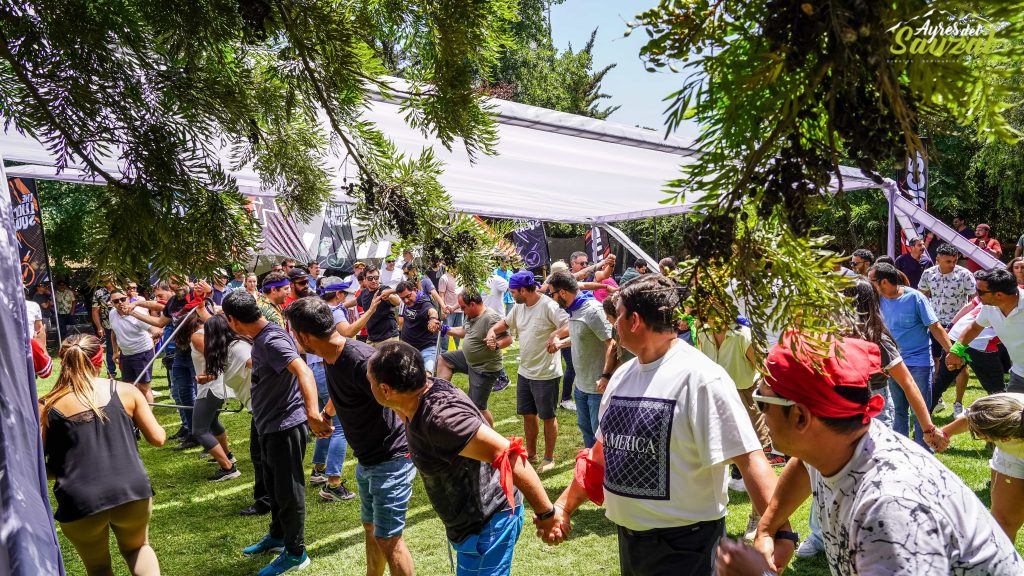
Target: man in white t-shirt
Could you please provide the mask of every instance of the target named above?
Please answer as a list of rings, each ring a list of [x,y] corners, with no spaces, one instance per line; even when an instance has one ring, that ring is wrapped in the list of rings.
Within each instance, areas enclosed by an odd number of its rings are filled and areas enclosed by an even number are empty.
[[[482,292],[485,306],[503,315],[505,314],[505,308],[504,301],[506,292],[509,290],[509,282],[496,271],[486,280],[486,289]]]
[[[395,265],[396,256],[389,254],[385,259],[385,267],[380,270],[380,286],[389,289],[395,289],[398,283],[405,279],[403,271]]]
[[[720,574],[748,574],[760,576],[785,567],[788,556],[776,554],[779,542],[771,536],[814,491],[813,505],[820,519],[831,575],[965,575],[1010,576],[1024,573],[1024,562],[980,500],[963,481],[922,448],[872,418],[880,413],[885,402],[880,395],[872,395],[868,384],[871,374],[881,370],[879,349],[874,343],[848,338],[831,349],[818,372],[806,358],[795,357],[787,340],[773,349],[766,361],[768,372],[755,397],[762,405],[774,444],[792,457],[781,475],[770,505],[757,529],[756,551],[733,542],[723,543],[719,551]],[[775,558],[775,566],[770,566],[765,558]]]
[[[110,294],[110,303],[112,307],[109,314],[109,323],[113,335],[111,339],[114,350],[114,356],[121,371],[121,376],[124,381],[134,383],[151,403],[153,398],[150,386],[152,371],[152,361],[154,357],[154,343],[149,331],[150,325],[130,315],[129,296],[116,287]]]
[[[495,350],[498,346],[497,335],[507,331],[517,333],[520,346],[520,361],[517,378],[517,414],[524,417],[524,434],[529,460],[535,463],[537,459],[537,439],[539,432],[539,420],[543,422],[544,434],[544,455],[537,472],[546,472],[554,468],[554,450],[558,433],[556,413],[560,391],[559,385],[562,374],[561,357],[556,346],[558,331],[567,327],[569,316],[552,299],[537,290],[538,285],[532,271],[521,271],[511,276],[507,283],[516,303],[505,317],[490,328],[485,338],[487,345]]]
[[[586,499],[605,504],[607,517],[618,526],[619,565],[623,576],[713,575],[715,551],[724,532],[728,500],[728,464],[735,463],[740,469],[755,510],[764,512],[777,481],[728,373],[696,349],[676,338],[675,314],[679,304],[678,286],[664,276],[648,275],[634,279],[619,292],[616,326],[619,342],[637,357],[620,366],[613,374],[601,401],[597,444],[577,457],[576,477],[555,504],[563,509],[565,520],[558,530],[540,535],[547,543],[558,543],[571,529],[569,517]],[[797,535],[780,530],[779,552],[792,554]]]
[[[987,327],[992,327],[1009,354],[1012,364],[1007,392],[1024,393],[1024,291],[1019,288],[1013,273],[1002,267],[986,270],[981,270],[975,273],[978,294],[983,306],[974,323],[961,334],[946,357],[946,363],[949,370],[954,371],[960,368],[967,358],[967,346]]]

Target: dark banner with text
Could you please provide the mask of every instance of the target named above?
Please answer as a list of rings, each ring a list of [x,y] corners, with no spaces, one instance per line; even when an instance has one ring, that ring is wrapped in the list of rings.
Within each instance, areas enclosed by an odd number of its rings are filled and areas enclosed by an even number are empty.
[[[36,194],[35,180],[9,177],[8,184],[10,190],[14,227],[19,245],[19,255],[23,285],[31,294],[37,285],[49,282],[48,257],[44,240],[40,209]]]

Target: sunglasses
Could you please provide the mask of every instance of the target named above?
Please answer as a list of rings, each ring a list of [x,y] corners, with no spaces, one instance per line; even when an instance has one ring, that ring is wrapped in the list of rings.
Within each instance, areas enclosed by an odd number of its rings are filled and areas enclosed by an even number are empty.
[[[111,303],[116,305],[126,301],[129,299],[127,297],[123,297],[121,298],[111,299]]]
[[[308,279],[298,279],[296,280],[292,280],[292,282],[298,285],[307,285],[308,283]]]
[[[979,296],[990,293],[994,293],[996,291],[992,290],[988,290],[976,289],[976,294]]]
[[[366,275],[365,280],[370,281],[375,281],[379,280],[380,277],[378,276],[367,276]]]
[[[762,395],[755,391],[752,395],[759,410],[764,411],[768,404],[772,404],[782,406],[792,406],[796,405],[796,402],[777,396],[766,396]]]

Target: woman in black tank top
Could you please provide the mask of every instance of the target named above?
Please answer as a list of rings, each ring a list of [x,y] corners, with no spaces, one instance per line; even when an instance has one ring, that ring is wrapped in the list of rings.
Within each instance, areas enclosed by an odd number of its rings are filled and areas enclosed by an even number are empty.
[[[159,566],[154,551],[148,546],[148,522],[154,493],[140,458],[133,431],[133,422],[152,445],[161,446],[167,435],[156,420],[144,396],[133,386],[97,377],[105,354],[100,341],[92,335],[74,335],[65,340],[60,348],[61,372],[52,390],[40,399],[40,419],[48,476],[54,479],[54,493],[57,504],[55,519],[61,523],[62,532],[74,545],[90,575],[112,573],[107,531],[112,528],[132,575],[159,575]]]

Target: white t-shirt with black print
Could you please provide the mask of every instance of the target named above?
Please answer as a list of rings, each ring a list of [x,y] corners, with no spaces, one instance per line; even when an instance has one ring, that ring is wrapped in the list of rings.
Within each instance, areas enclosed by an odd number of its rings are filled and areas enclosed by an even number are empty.
[[[832,477],[825,477],[806,463],[814,496],[813,503],[820,519],[827,559],[833,576],[860,575],[896,575],[1018,576],[1024,573],[1024,562],[984,505],[962,480],[922,448],[877,421],[872,421],[869,432],[863,436],[846,466]]]
[[[606,515],[612,522],[632,530],[673,527],[720,519],[726,516],[728,465],[731,458],[761,449],[761,445],[728,373],[698,350],[677,339],[666,354],[654,362],[642,364],[635,357],[615,371],[601,401],[597,437],[603,444],[605,464],[604,486]]]
[[[950,273],[942,274],[937,264],[925,270],[922,275],[918,285],[918,291],[928,291],[930,300],[938,318],[943,327],[948,326],[958,312],[975,294],[976,282],[972,273],[964,267],[956,265]]]

